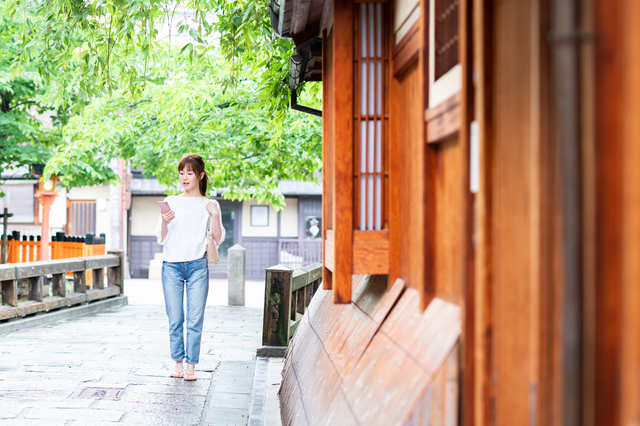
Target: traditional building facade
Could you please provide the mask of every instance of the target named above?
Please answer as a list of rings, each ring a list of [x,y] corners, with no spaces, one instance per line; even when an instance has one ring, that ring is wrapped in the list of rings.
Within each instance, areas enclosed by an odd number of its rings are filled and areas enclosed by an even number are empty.
[[[293,39],[297,49],[289,82],[293,91],[305,80],[323,81],[323,285],[292,341],[281,391],[284,422],[291,424],[631,425],[640,423],[640,285],[640,190],[636,180],[640,169],[640,27],[634,22],[640,14],[638,1],[490,0],[382,0],[373,2],[340,0],[283,0],[270,2],[271,22],[278,36]]]

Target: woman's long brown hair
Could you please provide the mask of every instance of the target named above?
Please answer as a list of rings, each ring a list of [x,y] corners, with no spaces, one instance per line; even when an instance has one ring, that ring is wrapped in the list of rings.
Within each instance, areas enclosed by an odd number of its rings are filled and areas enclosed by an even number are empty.
[[[203,159],[197,154],[185,154],[180,161],[178,165],[178,170],[179,172],[186,168],[186,169],[194,172],[199,180],[199,186],[200,192],[202,196],[207,197],[208,177],[206,173],[205,166]],[[203,179],[200,179],[200,174],[204,173]]]

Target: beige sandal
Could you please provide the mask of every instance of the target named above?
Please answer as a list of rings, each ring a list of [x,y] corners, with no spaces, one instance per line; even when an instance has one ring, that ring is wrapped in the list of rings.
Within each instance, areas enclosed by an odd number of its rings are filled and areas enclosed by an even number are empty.
[[[187,381],[193,381],[197,380],[195,373],[189,374],[191,373],[185,372],[184,375],[184,380]]]
[[[170,377],[175,378],[183,378],[184,376],[184,370],[179,372],[175,371],[171,373]]]

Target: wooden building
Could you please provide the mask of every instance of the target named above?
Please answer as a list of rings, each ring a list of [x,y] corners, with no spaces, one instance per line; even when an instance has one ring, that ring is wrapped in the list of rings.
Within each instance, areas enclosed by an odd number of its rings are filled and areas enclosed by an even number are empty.
[[[270,6],[273,31],[297,44],[289,81],[294,91],[304,79],[323,81],[323,285],[291,342],[281,393],[285,424],[574,425],[640,425],[640,99],[640,2],[634,0],[380,0],[368,2],[341,0],[272,0]]]

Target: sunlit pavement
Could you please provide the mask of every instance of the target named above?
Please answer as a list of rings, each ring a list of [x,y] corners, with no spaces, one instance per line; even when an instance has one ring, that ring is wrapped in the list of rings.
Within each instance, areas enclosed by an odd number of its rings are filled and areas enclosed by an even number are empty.
[[[129,298],[129,306],[0,335],[0,425],[89,425],[138,424],[161,425],[248,425],[250,409],[252,414],[251,424],[276,424],[279,420],[276,394],[283,360],[261,358],[256,362],[256,350],[261,344],[262,313],[264,282],[248,281],[246,288],[246,307],[225,306],[227,301],[226,280],[212,280],[206,309],[200,363],[196,369],[198,380],[193,383],[168,377],[174,366],[169,356],[167,319],[164,310],[161,282],[152,280],[125,280],[125,293]],[[253,388],[257,382],[267,390]],[[252,387],[255,394],[262,397],[252,400]]]

